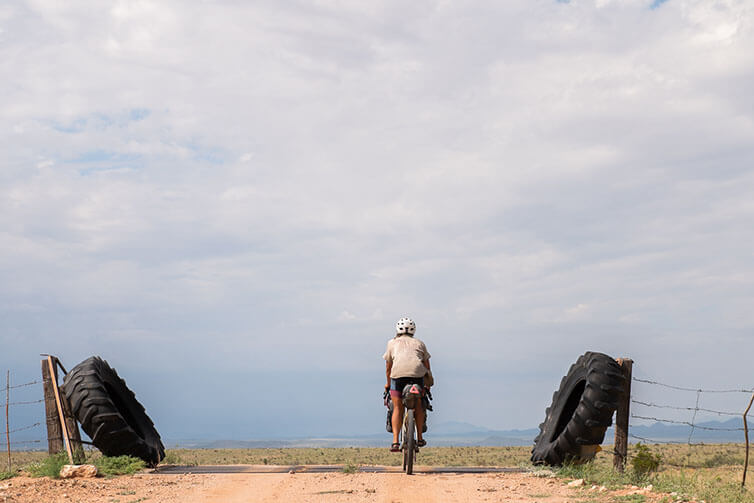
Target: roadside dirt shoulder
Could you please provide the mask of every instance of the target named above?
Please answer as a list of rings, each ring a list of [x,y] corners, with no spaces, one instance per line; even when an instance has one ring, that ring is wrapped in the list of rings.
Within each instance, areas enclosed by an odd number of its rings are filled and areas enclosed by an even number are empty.
[[[410,477],[400,473],[256,473],[168,475],[145,473],[109,479],[67,480],[35,479],[19,477],[0,483],[0,503],[85,503],[101,502],[106,503],[245,503],[249,502],[272,503],[297,502],[328,503],[357,502],[404,503],[456,502],[462,503],[483,502],[521,502],[560,503],[582,501],[586,498],[596,503],[613,501],[615,496],[626,492],[599,492],[585,488],[568,487],[563,479],[537,477],[524,473],[467,474],[417,474]],[[659,501],[662,495],[646,492],[644,501],[651,503]]]

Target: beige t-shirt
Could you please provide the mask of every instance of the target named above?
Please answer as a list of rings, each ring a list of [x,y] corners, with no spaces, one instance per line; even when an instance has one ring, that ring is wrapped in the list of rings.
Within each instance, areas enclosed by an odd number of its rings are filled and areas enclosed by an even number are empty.
[[[389,340],[387,345],[387,349],[383,357],[387,362],[392,362],[392,365],[390,377],[394,379],[402,377],[422,377],[426,374],[427,369],[422,362],[429,359],[430,355],[424,343],[420,340],[407,335],[402,335]]]

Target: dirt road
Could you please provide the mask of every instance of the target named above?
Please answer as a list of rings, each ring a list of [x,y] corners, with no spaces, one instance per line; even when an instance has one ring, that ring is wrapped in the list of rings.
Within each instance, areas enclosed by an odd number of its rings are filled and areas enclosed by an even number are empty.
[[[554,503],[575,502],[588,498],[590,502],[612,502],[617,494],[628,494],[626,490],[617,493],[609,491],[600,492],[589,487],[570,488],[563,479],[537,477],[526,473],[454,474],[417,474],[409,477],[401,473],[244,473],[222,474],[144,474],[107,479],[67,480],[35,479],[20,477],[0,482],[0,503],[98,503],[245,503],[249,502],[270,503],[305,502],[319,503],[366,502],[390,503],[483,502],[527,502]],[[646,502],[657,502],[662,495],[646,492]]]

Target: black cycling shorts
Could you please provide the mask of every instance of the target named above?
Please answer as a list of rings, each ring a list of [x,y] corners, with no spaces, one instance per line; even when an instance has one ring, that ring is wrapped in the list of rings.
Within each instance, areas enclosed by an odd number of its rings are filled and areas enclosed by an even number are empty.
[[[395,396],[400,397],[405,386],[412,384],[417,384],[420,388],[423,387],[424,380],[423,377],[400,377],[402,378],[392,379],[391,377],[391,384],[390,386],[391,396]]]

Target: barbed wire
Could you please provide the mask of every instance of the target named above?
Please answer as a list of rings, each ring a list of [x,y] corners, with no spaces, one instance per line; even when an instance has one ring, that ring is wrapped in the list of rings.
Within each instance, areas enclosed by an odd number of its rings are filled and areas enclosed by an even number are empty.
[[[68,439],[73,443],[79,443],[91,446],[95,446],[94,442],[79,439],[79,440]],[[61,436],[57,436],[55,437],[49,437],[48,440],[66,440]]]
[[[10,442],[10,445],[19,445],[36,444],[44,442],[41,440],[27,440],[25,441],[14,441]]]
[[[41,384],[44,382],[40,380],[36,380],[34,381],[33,381],[8,387],[4,387],[0,388],[0,392],[4,393],[9,389],[17,389],[19,388],[31,386],[37,384]]]
[[[648,443],[657,444],[662,444],[685,445],[690,445],[695,446],[706,445],[702,443],[689,444],[683,441],[663,440],[652,439],[636,435],[632,433],[629,433],[629,437]]]
[[[691,388],[673,385],[647,379],[644,379],[633,377],[632,380],[638,382],[660,386],[676,390],[700,393],[747,393],[749,394],[754,393],[754,389],[711,389]]]
[[[42,399],[33,401],[28,401],[12,402],[8,403],[9,406],[24,405],[42,403],[45,401]]]
[[[697,417],[699,412],[705,412],[725,416],[741,416],[744,414],[727,411],[723,411],[700,407],[700,401],[702,393],[754,393],[754,389],[712,389],[694,388],[674,385],[665,383],[650,379],[644,379],[636,377],[632,377],[633,381],[662,387],[678,391],[692,392],[696,394],[694,407],[684,407],[662,404],[657,404],[649,402],[631,399],[632,403],[644,406],[649,408],[653,408],[688,411],[693,412],[691,421],[685,421],[632,414],[632,418],[648,420],[663,423],[686,425],[690,427],[687,442],[669,442],[672,443],[685,443],[689,445],[705,445],[703,444],[692,444],[692,438],[696,430],[713,431],[745,431],[745,428],[736,428],[705,426],[697,424]],[[637,436],[633,437],[642,440],[656,442],[651,439],[644,439]]]
[[[685,407],[657,404],[649,402],[645,402],[638,400],[632,399],[631,401],[632,403],[644,406],[657,408],[677,410],[693,411],[698,409],[693,407]],[[712,413],[720,415],[736,416],[740,417],[743,413],[739,412],[719,411],[700,407],[698,408],[699,411]]]
[[[13,433],[32,429],[41,425],[41,424],[42,423],[38,422],[31,425],[23,427],[10,430],[8,433]],[[6,436],[6,432],[2,431],[0,431],[0,437],[5,438]]]
[[[692,422],[686,421],[682,421],[652,417],[631,414],[632,418],[648,420],[653,420],[657,422],[666,423],[687,425],[692,427],[692,429],[695,428],[711,431],[744,431],[744,428],[726,428],[710,427],[706,426],[696,425]]]

